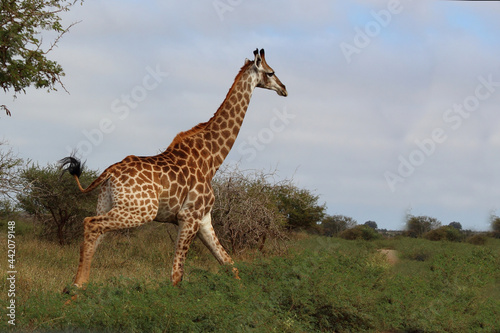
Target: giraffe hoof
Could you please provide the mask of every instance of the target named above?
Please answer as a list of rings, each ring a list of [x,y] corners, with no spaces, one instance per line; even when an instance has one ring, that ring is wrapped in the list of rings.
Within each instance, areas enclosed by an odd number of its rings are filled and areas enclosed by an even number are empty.
[[[67,286],[64,288],[62,293],[66,295],[71,295],[69,299],[63,303],[66,307],[68,305],[72,302],[77,300],[78,299],[78,295],[76,294],[74,289],[79,287],[75,285],[71,285],[73,286]]]
[[[239,276],[239,272],[237,268],[235,267],[232,268],[232,269],[235,279],[240,280],[242,279]]]
[[[70,305],[72,301],[76,301],[78,299],[78,295],[74,295],[64,303],[65,306]]]
[[[76,284],[72,284],[71,286],[67,286],[63,289],[62,294],[71,294],[72,290],[79,289],[86,289],[81,287],[83,286]]]

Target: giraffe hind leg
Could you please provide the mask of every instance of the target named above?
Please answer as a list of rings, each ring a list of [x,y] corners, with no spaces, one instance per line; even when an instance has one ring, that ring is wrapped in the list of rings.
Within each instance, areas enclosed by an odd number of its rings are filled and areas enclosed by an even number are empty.
[[[78,287],[82,287],[84,283],[87,283],[89,278],[91,261],[96,249],[97,245],[97,241],[103,233],[100,229],[97,223],[94,222],[95,217],[88,217],[84,219],[84,239],[80,247],[80,257],[78,269],[73,284]]]
[[[113,209],[105,214],[100,216],[88,217],[84,219],[84,239],[80,248],[80,259],[78,269],[73,284],[81,288],[89,279],[91,262],[98,244],[105,233],[109,231],[139,226],[153,219],[147,213],[145,217],[139,214],[135,215],[128,212],[120,211],[116,209]]]

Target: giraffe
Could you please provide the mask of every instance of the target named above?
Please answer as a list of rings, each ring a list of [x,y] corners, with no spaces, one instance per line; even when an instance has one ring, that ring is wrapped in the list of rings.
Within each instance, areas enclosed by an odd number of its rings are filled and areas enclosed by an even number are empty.
[[[80,288],[89,281],[91,261],[98,245],[105,233],[109,231],[140,226],[151,221],[173,223],[179,225],[171,274],[171,280],[174,286],[182,280],[184,264],[189,247],[195,236],[198,236],[220,264],[234,264],[233,260],[220,243],[214,231],[211,221],[211,210],[215,199],[211,184],[212,179],[233,146],[245,116],[254,88],[258,87],[276,91],[279,96],[288,96],[286,88],[275,75],[274,71],[266,62],[264,49],[255,49],[253,61],[246,59],[223,102],[211,119],[195,126],[190,130],[178,133],[165,151],[155,156],[140,157],[131,155],[110,166],[84,190],[79,180],[83,167],[80,161],[72,155],[60,160],[61,168],[68,172],[74,177],[81,192],[89,192],[100,186],[96,211],[96,216],[84,218],[84,239],[80,247],[80,256],[78,268],[73,284]],[[234,273],[238,278],[238,270],[233,266]]]

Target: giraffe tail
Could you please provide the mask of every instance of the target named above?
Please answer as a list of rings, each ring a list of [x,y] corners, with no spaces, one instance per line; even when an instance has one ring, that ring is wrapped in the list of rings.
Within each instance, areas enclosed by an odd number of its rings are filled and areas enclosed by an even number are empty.
[[[70,175],[74,177],[81,192],[86,193],[91,191],[98,187],[102,182],[108,178],[107,169],[85,189],[81,185],[79,178],[82,174],[85,163],[82,164],[80,160],[79,160],[73,156],[69,156],[64,158],[59,161],[60,167],[63,171],[63,175],[67,170]]]

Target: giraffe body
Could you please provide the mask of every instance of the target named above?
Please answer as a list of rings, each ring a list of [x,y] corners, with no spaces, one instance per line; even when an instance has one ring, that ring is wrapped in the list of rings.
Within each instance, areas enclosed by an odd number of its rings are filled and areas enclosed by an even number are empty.
[[[81,173],[81,164],[75,157],[67,157],[60,162],[74,176],[81,191],[88,192],[100,187],[96,216],[84,218],[84,240],[80,249],[80,260],[74,284],[79,287],[88,282],[92,257],[103,235],[108,231],[139,226],[150,221],[175,223],[179,226],[171,278],[174,285],[181,281],[183,274],[183,267],[187,252],[193,239],[197,235],[221,264],[233,264],[232,259],[221,245],[215,234],[211,221],[211,210],[215,199],[211,185],[211,180],[231,149],[236,139],[255,87],[260,87],[275,90],[280,96],[287,96],[286,89],[265,61],[264,50],[255,50],[254,61],[246,60],[221,106],[208,122],[199,124],[188,131],[179,133],[164,152],[155,156],[139,157],[131,155],[107,168],[88,188],[82,189],[78,178]]]

